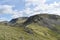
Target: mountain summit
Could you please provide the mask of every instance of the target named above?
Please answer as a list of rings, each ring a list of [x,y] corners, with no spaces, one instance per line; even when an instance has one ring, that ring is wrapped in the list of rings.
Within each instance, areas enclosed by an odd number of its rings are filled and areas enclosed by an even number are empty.
[[[28,18],[23,24],[26,26],[32,23],[37,23],[38,25],[47,27],[53,30],[58,30],[54,27],[59,26],[60,26],[60,16],[56,15],[48,14],[37,14],[39,15],[35,15]]]
[[[13,18],[10,22],[6,23],[5,24],[7,25],[1,24],[0,23],[0,27],[1,29],[0,30],[1,30],[3,31],[0,31],[0,34],[1,35],[0,38],[2,40],[11,40],[9,39],[14,40],[60,40],[60,16],[51,14],[36,14],[38,15],[34,15],[29,17],[22,17],[14,19]],[[2,36],[2,34],[3,34],[3,35]],[[4,34],[5,34],[5,35],[4,36]]]

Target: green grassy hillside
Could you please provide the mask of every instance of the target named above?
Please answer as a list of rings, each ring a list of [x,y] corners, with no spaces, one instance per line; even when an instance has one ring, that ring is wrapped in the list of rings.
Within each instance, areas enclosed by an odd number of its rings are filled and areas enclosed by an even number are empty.
[[[44,14],[39,14],[37,15],[32,16],[28,18],[23,17],[25,18],[21,17],[23,18],[19,18],[13,19],[9,22],[1,22],[0,25],[0,40],[60,40],[60,16],[56,15]]]
[[[4,26],[4,25],[0,25],[0,40],[32,40],[32,39],[34,37],[34,38],[37,38],[34,36],[25,32],[24,29],[22,27],[10,27],[10,26]],[[34,40],[36,40],[34,39]],[[32,36],[33,36],[33,37]]]
[[[33,24],[28,25],[28,27],[33,29],[34,33],[36,33],[36,34],[41,36],[39,37],[43,39],[40,40],[60,40],[60,34],[46,27],[41,26],[35,23],[31,23]]]
[[[43,27],[38,25],[39,24],[33,23],[27,26],[28,29],[25,29],[23,27],[11,27],[12,26],[0,25],[0,40],[60,40],[60,34],[57,33],[49,29],[47,27]],[[33,34],[31,34],[25,31],[25,30],[31,30],[33,32]],[[32,30],[31,29],[32,29]]]

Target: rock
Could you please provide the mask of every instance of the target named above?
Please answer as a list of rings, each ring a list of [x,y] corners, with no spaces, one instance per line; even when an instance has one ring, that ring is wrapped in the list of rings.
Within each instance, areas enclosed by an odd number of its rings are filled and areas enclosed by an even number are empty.
[[[25,27],[25,31],[30,34],[33,34],[33,30],[27,27]]]

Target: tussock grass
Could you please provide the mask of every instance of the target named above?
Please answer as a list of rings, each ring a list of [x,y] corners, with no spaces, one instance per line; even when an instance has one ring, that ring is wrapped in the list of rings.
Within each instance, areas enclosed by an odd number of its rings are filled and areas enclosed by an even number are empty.
[[[53,32],[53,31],[45,27],[43,27],[33,23],[32,24],[28,25],[28,28],[33,30],[34,33],[33,34],[30,34],[26,32],[23,27],[10,27],[10,26],[0,25],[0,40],[58,40],[58,38],[60,38],[60,35],[58,36],[58,34]],[[58,37],[57,36],[58,36]]]

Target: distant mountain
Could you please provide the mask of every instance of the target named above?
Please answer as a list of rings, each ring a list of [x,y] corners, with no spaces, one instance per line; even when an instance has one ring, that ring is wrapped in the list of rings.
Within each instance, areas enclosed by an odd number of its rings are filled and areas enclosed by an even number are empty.
[[[7,25],[6,24],[9,22],[7,21],[3,21],[1,22],[0,23],[1,24]]]
[[[37,14],[39,15],[35,15],[30,17],[23,23],[24,27],[25,27],[33,23],[35,23],[39,25],[40,26],[46,27],[50,29],[59,33],[60,33],[60,16],[56,15],[48,14]]]
[[[36,14],[38,15],[34,15],[29,17],[22,17],[13,19],[6,24],[8,25],[1,25],[0,23],[0,27],[1,29],[0,30],[4,30],[2,31],[0,31],[0,33],[1,37],[0,35],[0,39],[3,39],[5,40],[6,39],[7,40],[11,40],[9,39],[14,40],[21,40],[19,39],[24,40],[60,40],[60,16],[59,15],[47,14]],[[4,34],[2,33],[5,33],[6,33],[5,38],[5,39],[4,38]],[[1,34],[2,34],[3,34],[2,36]],[[4,22],[3,21],[3,23],[4,23]],[[12,36],[11,37],[11,35],[12,35]]]
[[[12,26],[17,26],[15,25],[19,26],[23,23],[29,18],[27,17],[21,17],[13,19],[7,23]]]
[[[47,14],[36,14],[38,15],[34,15],[29,17],[22,17],[14,19],[12,19],[9,23],[12,25],[16,26],[17,25],[21,26],[21,25],[25,27],[30,24],[32,23],[36,23],[41,26],[48,27],[50,29],[57,31],[58,28],[59,28],[60,24],[60,16],[59,15]],[[58,27],[57,29],[56,26],[58,26]],[[60,29],[59,30],[60,32]]]
[[[19,17],[21,18],[16,18],[11,20],[9,23],[17,23],[15,22],[19,23],[20,21],[25,20],[29,17]],[[17,22],[18,20],[19,22]]]

